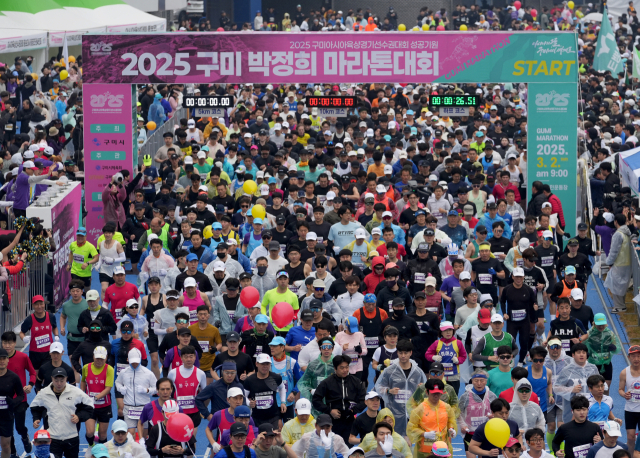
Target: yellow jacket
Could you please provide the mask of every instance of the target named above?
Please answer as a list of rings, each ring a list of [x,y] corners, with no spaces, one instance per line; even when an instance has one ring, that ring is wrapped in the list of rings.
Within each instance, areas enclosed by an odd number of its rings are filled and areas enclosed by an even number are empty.
[[[282,438],[286,444],[291,445],[296,442],[301,438],[303,434],[315,430],[315,425],[316,421],[312,414],[306,424],[302,425],[299,421],[298,417],[292,418],[294,419],[288,421],[284,424],[281,432]]]
[[[414,457],[421,458],[428,456],[429,455],[420,451],[420,449],[425,440],[423,435],[426,431],[421,426],[421,421],[425,413],[425,409],[429,409],[433,412],[437,407],[432,406],[428,400],[426,400],[413,410],[410,415],[409,421],[407,425],[407,435],[411,443],[415,444],[414,449]],[[438,401],[444,405],[447,412],[447,430],[452,428],[457,431],[457,425],[456,416],[452,408],[446,403]],[[451,440],[447,432],[446,441],[449,450],[452,450]]]
[[[411,450],[407,442],[404,438],[394,431],[393,434],[393,443],[394,449],[401,453],[406,458],[411,458],[412,454]],[[361,439],[360,447],[367,453],[372,450],[375,450],[377,446],[377,442],[371,431]],[[382,421],[387,417],[391,417],[393,420],[393,425],[395,428],[395,418],[389,407],[381,409],[376,418],[376,423]]]
[[[216,127],[220,129],[223,138],[226,138],[227,132],[228,130],[226,126],[219,122],[218,122],[215,126],[211,120],[206,126],[203,133],[206,140],[210,136],[212,129]]]

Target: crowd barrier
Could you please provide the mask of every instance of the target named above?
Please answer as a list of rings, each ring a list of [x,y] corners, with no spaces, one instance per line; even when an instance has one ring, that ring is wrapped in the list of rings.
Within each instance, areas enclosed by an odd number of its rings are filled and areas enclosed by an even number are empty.
[[[25,270],[18,274],[9,275],[8,280],[0,284],[0,301],[2,305],[0,316],[0,334],[6,331],[12,330],[20,324],[32,311],[31,298],[36,295],[40,295],[45,296],[45,275],[47,271],[47,256],[40,256],[27,263]],[[4,303],[7,298],[7,288],[9,288],[11,295],[11,300],[9,304]]]
[[[181,108],[176,111],[172,117],[148,136],[145,144],[139,148],[138,164],[143,164],[143,157],[148,154],[153,158],[160,147],[164,146],[164,142],[163,135],[167,132],[173,133],[181,118],[187,118],[188,109],[184,108]]]

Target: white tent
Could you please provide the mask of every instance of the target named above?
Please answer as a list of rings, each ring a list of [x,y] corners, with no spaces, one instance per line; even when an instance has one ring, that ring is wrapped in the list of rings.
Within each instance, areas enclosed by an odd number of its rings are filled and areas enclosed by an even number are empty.
[[[636,194],[640,194],[640,147],[619,153],[620,173],[622,179]]]

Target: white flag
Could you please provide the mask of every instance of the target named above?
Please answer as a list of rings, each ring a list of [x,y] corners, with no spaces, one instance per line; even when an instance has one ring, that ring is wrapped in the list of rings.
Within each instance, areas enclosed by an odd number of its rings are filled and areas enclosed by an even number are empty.
[[[63,43],[63,48],[62,53],[67,71],[69,68],[69,59],[68,46],[67,42],[66,33],[65,32]]]

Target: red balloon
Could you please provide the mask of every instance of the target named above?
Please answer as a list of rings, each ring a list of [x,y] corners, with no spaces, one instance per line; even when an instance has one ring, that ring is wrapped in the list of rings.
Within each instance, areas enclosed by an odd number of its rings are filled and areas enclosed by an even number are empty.
[[[271,312],[271,317],[274,324],[279,328],[283,328],[292,323],[294,312],[291,304],[284,302],[280,302],[275,305]]]
[[[194,426],[193,422],[189,416],[183,413],[175,413],[168,419],[167,426],[167,432],[170,437],[176,441],[181,442],[187,442],[192,436],[194,432]]]
[[[446,28],[442,25],[440,25],[436,27],[436,30],[439,31],[444,31],[445,29]]]
[[[216,31],[220,32],[224,31],[224,28],[220,27],[216,29],[218,30]]]
[[[537,10],[535,9],[531,9],[531,14],[534,18],[537,17]]]
[[[515,8],[518,10],[521,8],[521,2],[518,0],[516,0],[514,3]]]
[[[251,308],[259,301],[260,297],[258,290],[254,286],[249,286],[241,290],[240,296],[240,300],[243,306],[247,308]]]

